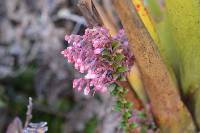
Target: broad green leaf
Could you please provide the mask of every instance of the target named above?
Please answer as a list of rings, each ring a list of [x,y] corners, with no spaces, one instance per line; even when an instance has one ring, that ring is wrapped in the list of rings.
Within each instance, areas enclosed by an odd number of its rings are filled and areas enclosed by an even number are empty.
[[[160,6],[157,0],[147,0],[147,4],[150,10],[151,15],[153,16],[156,21],[159,21],[157,20],[161,19],[162,15],[163,15],[161,11]]]
[[[187,98],[187,101],[190,108],[199,127],[200,127],[200,99],[199,101],[200,93],[200,1],[198,0],[167,0],[166,3],[168,13],[168,17],[170,24],[171,31],[175,41],[176,42],[177,52],[179,56],[178,68],[180,73],[179,75],[183,93],[185,98]]]

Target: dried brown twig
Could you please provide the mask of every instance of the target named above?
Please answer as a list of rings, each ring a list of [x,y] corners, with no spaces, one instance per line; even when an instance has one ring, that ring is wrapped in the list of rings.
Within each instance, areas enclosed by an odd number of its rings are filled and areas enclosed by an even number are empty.
[[[97,10],[94,5],[93,1],[91,0],[80,0],[78,4],[78,6],[80,10],[83,14],[83,15],[87,21],[88,25],[88,27],[99,26],[99,25],[103,25],[103,23],[101,19],[100,20],[100,16]]]

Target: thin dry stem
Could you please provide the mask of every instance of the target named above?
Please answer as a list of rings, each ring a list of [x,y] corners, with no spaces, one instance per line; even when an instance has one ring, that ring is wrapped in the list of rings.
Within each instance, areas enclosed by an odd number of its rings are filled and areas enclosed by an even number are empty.
[[[29,98],[29,103],[27,107],[26,118],[25,124],[24,127],[25,129],[27,127],[32,118],[32,107],[33,109],[32,105],[33,106],[32,102],[32,98],[30,96]]]

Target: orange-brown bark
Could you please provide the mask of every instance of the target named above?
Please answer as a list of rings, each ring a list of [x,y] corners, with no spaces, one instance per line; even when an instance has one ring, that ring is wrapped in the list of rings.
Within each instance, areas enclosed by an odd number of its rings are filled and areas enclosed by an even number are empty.
[[[115,0],[114,4],[117,11],[119,15],[128,37],[129,41],[131,45],[131,49],[134,53],[136,59],[136,63],[138,64],[142,77],[143,82],[151,103],[153,113],[155,117],[156,121],[160,128],[162,132],[171,133],[191,133],[195,132],[194,124],[190,114],[185,106],[181,100],[177,87],[173,81],[167,69],[160,56],[155,44],[150,35],[143,24],[135,11],[135,9],[130,0]]]

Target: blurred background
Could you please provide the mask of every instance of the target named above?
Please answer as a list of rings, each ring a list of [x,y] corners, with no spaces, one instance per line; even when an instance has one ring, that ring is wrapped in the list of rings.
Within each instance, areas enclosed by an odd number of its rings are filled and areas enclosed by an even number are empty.
[[[8,126],[14,118],[19,117],[24,124],[25,120],[28,102],[28,97],[33,97],[33,118],[31,122],[37,122],[44,121],[48,122],[48,133],[111,133],[122,132],[117,129],[119,121],[118,115],[112,111],[113,99],[107,94],[97,94],[94,96],[85,96],[81,93],[78,93],[72,89],[72,82],[75,77],[79,77],[78,73],[74,71],[71,65],[66,63],[67,62],[60,53],[67,45],[63,37],[67,34],[83,34],[86,23],[76,5],[77,5],[78,0],[0,0],[0,133],[5,133]],[[109,1],[105,0],[103,5],[100,1],[105,9],[112,9]]]

